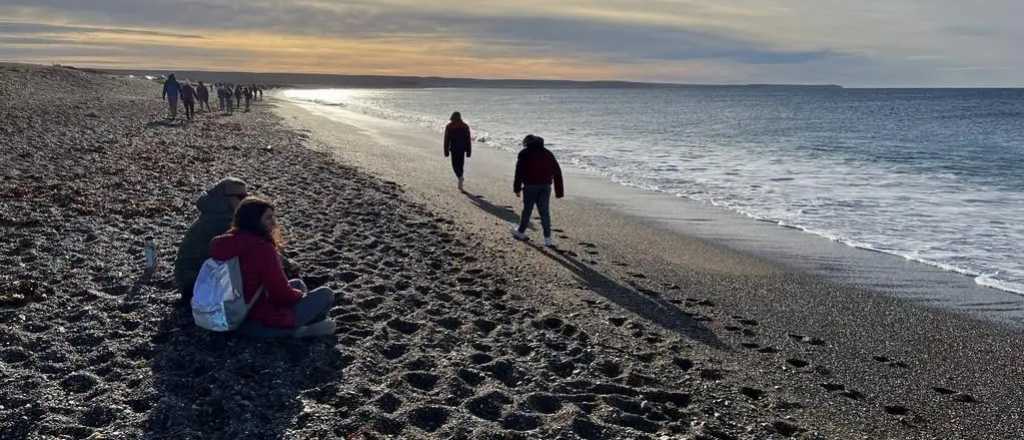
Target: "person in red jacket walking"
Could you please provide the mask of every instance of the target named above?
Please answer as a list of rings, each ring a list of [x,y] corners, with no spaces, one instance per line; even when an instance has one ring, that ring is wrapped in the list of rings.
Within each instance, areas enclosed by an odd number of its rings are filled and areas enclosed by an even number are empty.
[[[519,226],[511,232],[515,238],[521,240],[527,240],[526,231],[535,204],[540,214],[545,246],[554,247],[551,231],[551,224],[549,208],[552,182],[554,184],[555,198],[562,198],[564,194],[563,180],[559,164],[553,153],[544,147],[544,139],[538,136],[527,135],[522,142],[524,148],[519,152],[516,164],[513,188],[514,193],[518,198],[523,192],[523,208]]]
[[[302,280],[287,280],[283,267],[281,252],[283,245],[280,229],[274,218],[274,205],[264,200],[250,196],[242,201],[235,212],[231,228],[226,234],[215,237],[210,244],[210,257],[222,261],[237,257],[242,277],[243,293],[247,302],[251,301],[262,285],[266,292],[256,300],[238,331],[244,334],[260,337],[332,335],[336,324],[326,316],[334,303],[334,293],[325,286],[308,292]]]
[[[447,157],[451,156],[451,161],[453,170],[458,180],[458,189],[463,191],[463,181],[465,159],[471,157],[472,140],[469,126],[462,120],[460,112],[453,112],[450,118],[450,121],[445,128],[443,144],[444,156]]]

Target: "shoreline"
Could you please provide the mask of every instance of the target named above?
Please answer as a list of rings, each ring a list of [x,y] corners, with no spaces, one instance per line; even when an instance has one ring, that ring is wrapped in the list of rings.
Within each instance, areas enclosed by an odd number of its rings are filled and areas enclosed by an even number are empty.
[[[503,178],[482,186],[484,154],[470,162],[470,196],[459,194],[435,144],[422,153],[402,140],[382,142],[362,128],[295,113],[276,116],[286,107],[269,99],[233,116],[199,112],[194,122],[165,121],[158,84],[56,68],[0,64],[0,96],[12,106],[0,110],[7,139],[0,155],[8,164],[0,195],[0,281],[0,438],[121,438],[588,439],[855,439],[1010,438],[1024,428],[1020,331],[831,284],[701,240],[671,234],[570,197],[553,205],[562,252],[513,241],[506,226],[514,199],[507,189],[491,194],[476,188],[505,188]],[[178,306],[170,265],[178,242],[196,213],[192,201],[201,190],[228,174],[247,180],[253,193],[273,198],[288,241],[286,253],[298,263],[307,286],[330,286],[338,295],[329,316],[339,325],[335,335],[313,340],[257,340],[197,330],[187,308]],[[143,236],[155,235],[161,262],[154,274],[142,272]]]
[[[582,183],[570,197],[625,215],[630,221],[654,224],[666,233],[679,234],[766,260],[790,270],[809,273],[843,285],[854,286],[928,306],[952,310],[978,318],[1024,328],[1024,295],[978,283],[974,276],[882,251],[854,246],[797,228],[755,218],[712,205],[663,192],[646,190],[614,182],[602,175],[563,164],[567,179]],[[317,115],[352,124],[383,142],[415,145],[418,152],[429,149],[440,135],[427,128],[367,115],[336,106],[322,105],[284,97],[279,90],[272,99],[302,108]],[[483,143],[478,145],[478,159],[484,158],[482,173],[485,179],[498,179],[497,187],[510,180],[509,171],[515,153]],[[441,171],[444,165],[428,155],[419,154],[418,159],[431,161],[435,170]]]

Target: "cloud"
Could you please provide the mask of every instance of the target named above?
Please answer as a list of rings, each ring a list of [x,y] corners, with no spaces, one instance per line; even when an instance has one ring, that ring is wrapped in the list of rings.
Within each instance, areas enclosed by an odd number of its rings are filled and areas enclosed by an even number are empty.
[[[135,29],[95,26],[83,26],[29,22],[0,21],[0,34],[52,34],[75,33],[112,33],[129,35],[152,36],[199,39],[204,38],[200,35],[157,31],[141,29]]]
[[[257,1],[244,4],[225,0],[192,0],[183,2],[111,0],[76,2],[56,0],[22,1],[25,8],[49,9],[115,23],[128,23],[134,26],[158,26],[176,29],[202,28],[206,29],[255,31],[361,39],[395,36],[453,37],[480,44],[479,54],[497,51],[525,56],[576,53],[622,62],[645,60],[684,60],[706,58],[725,58],[757,64],[800,63],[834,55],[832,50],[789,50],[689,25],[671,25],[665,22],[649,23],[650,16],[639,17],[635,13],[618,17],[595,8],[585,9],[586,17],[558,15],[553,11],[548,15],[521,14],[490,15],[467,11],[416,8],[384,9],[379,4],[354,2],[343,4],[307,0],[288,3]],[[66,31],[81,30],[81,26],[37,24],[38,30]],[[110,27],[111,31],[140,33],[136,30]],[[570,8],[563,13],[580,12],[580,8]],[[26,23],[21,25],[23,31],[31,31]],[[198,37],[194,31],[181,36]],[[151,31],[171,36],[175,33]]]
[[[0,16],[0,59],[27,60],[25,47],[54,45],[31,58],[63,62],[69,58],[111,63],[100,56],[81,57],[82,47],[121,48],[116,60],[127,66],[168,66],[218,68],[226,64],[237,70],[259,70],[478,76],[728,82],[839,82],[864,85],[955,82],[959,85],[1003,83],[1020,84],[1024,60],[1017,46],[1024,33],[1016,22],[1024,4],[1018,0],[994,0],[965,9],[958,0],[894,0],[885,3],[823,2],[819,0],[646,0],[641,3],[629,0],[528,0],[508,1],[406,0],[249,0],[2,0]],[[981,69],[969,74],[961,66],[1005,66],[1005,70]]]
[[[775,48],[767,44],[701,30],[660,25],[656,26],[588,21],[579,19],[527,17],[506,17],[487,20],[461,17],[450,26],[461,34],[468,35],[471,41],[479,41],[482,53],[495,50],[509,50],[550,54],[583,53],[617,62],[631,62],[657,60],[676,61],[703,59],[724,59],[753,64],[774,64],[801,63],[838,55],[835,51],[825,50],[806,51]]]

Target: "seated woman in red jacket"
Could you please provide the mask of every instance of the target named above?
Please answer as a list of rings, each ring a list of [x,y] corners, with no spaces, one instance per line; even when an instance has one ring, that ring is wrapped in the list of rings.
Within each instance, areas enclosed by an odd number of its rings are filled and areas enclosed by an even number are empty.
[[[285,274],[280,253],[283,245],[280,228],[274,219],[274,205],[264,200],[250,196],[241,202],[235,212],[231,228],[226,234],[215,237],[210,244],[210,257],[221,261],[238,257],[243,284],[243,292],[247,302],[252,300],[260,286],[265,287],[265,292],[256,300],[238,331],[244,334],[262,337],[332,335],[336,324],[326,317],[334,302],[334,294],[328,287],[321,287],[308,292],[301,280],[288,281]]]

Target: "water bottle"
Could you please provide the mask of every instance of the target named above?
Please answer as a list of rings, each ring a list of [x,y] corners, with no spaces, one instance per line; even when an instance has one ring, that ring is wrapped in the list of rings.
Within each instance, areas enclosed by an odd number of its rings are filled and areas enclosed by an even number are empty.
[[[155,270],[157,262],[157,257],[155,241],[152,237],[147,237],[145,240],[144,250],[145,260],[145,266],[147,270]]]

